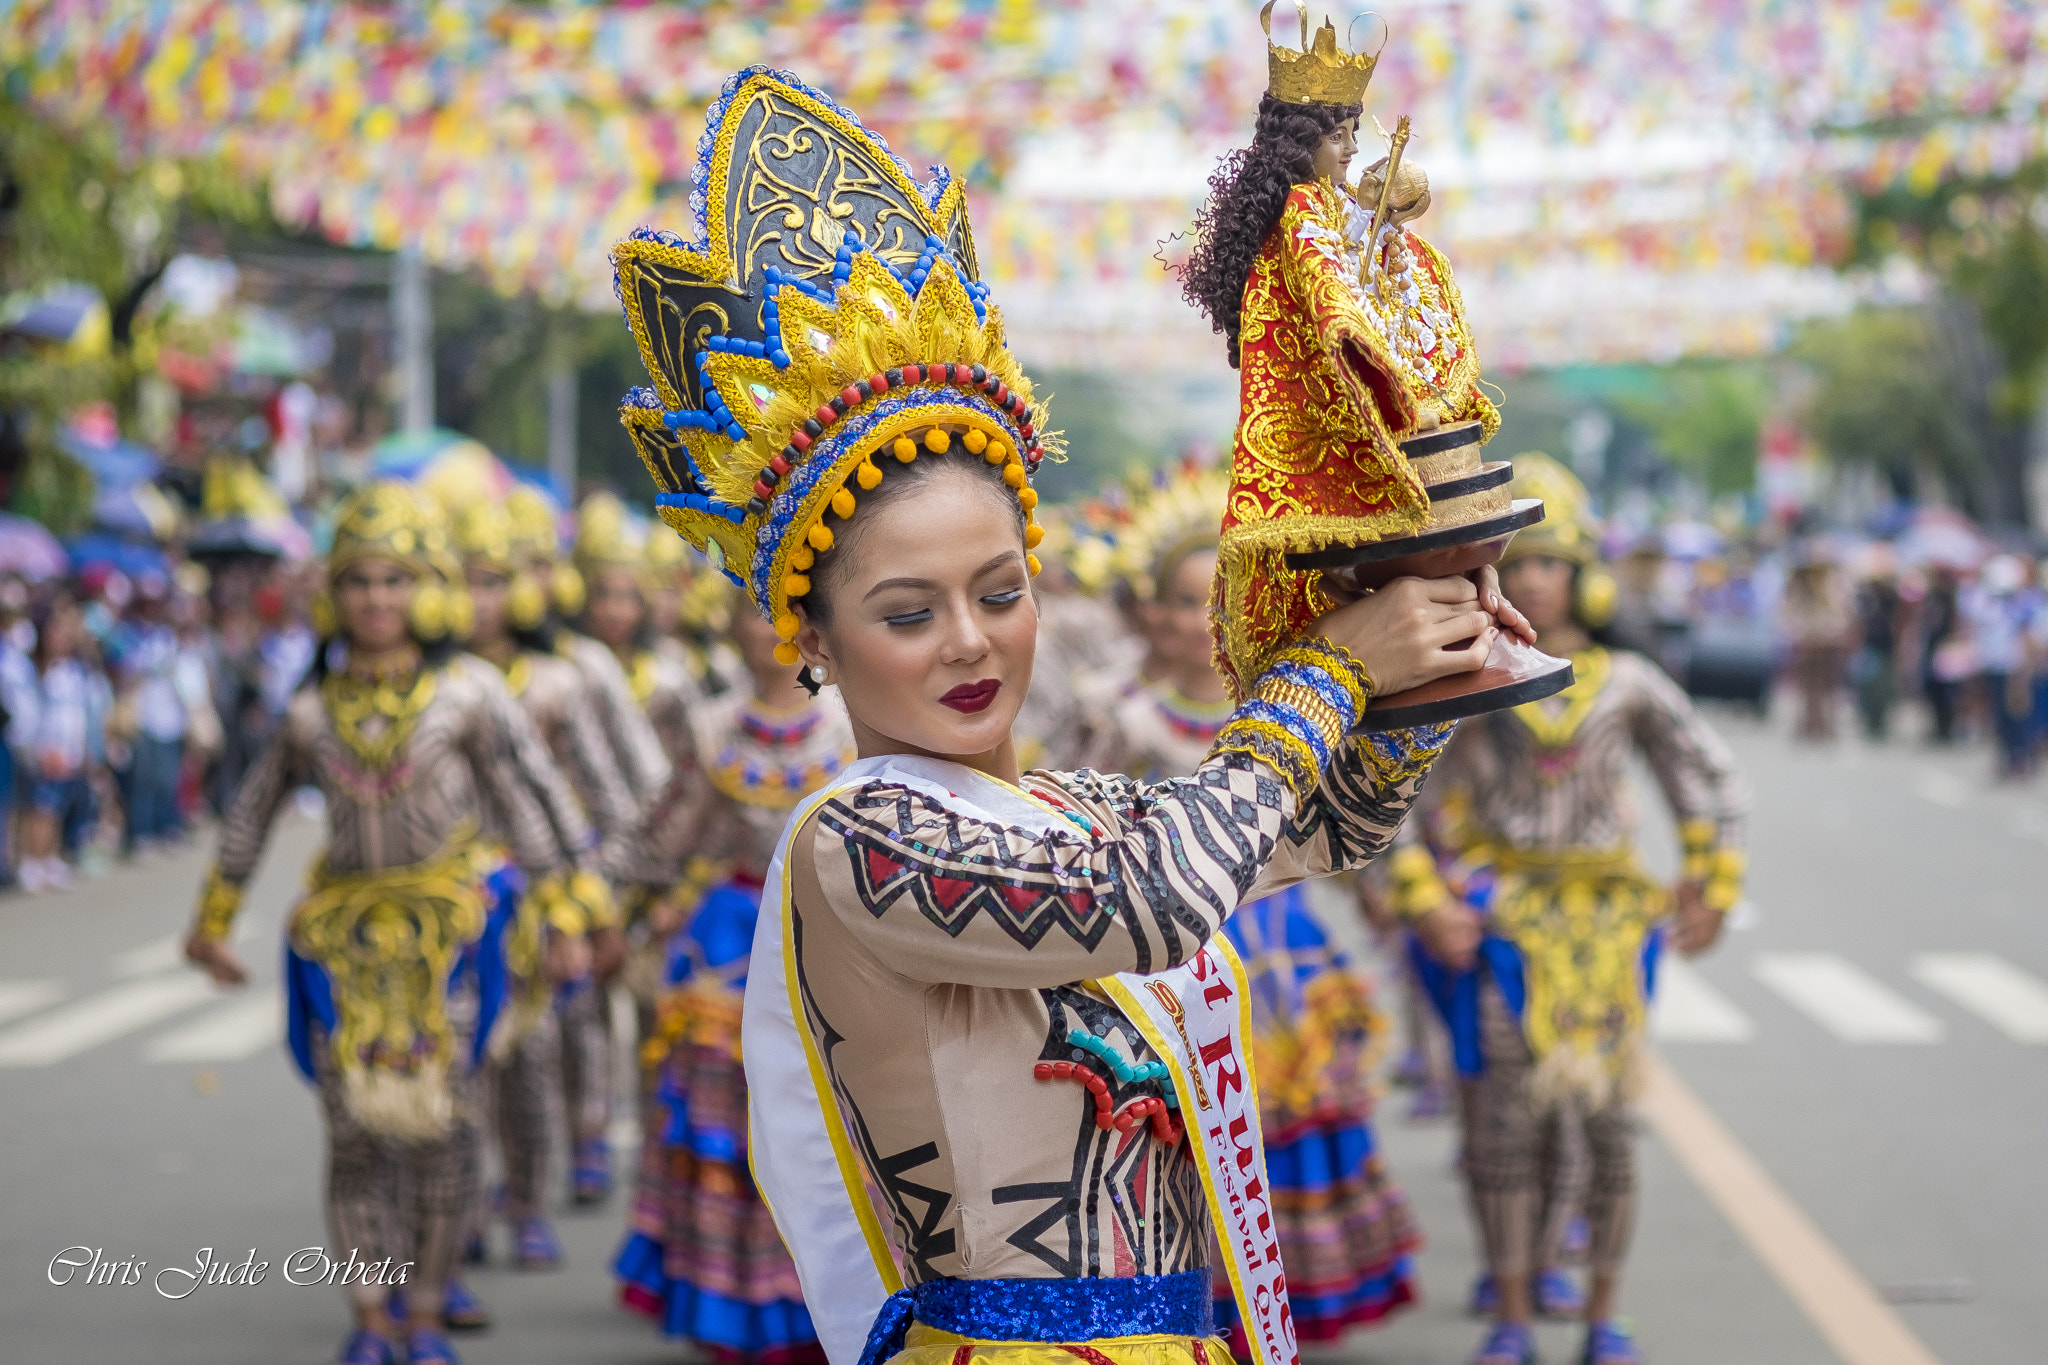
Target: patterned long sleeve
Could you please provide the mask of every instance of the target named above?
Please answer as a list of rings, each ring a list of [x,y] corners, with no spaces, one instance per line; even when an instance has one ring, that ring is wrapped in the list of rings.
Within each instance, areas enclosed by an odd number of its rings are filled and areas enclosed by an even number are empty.
[[[1443,739],[1434,732],[1364,743],[1344,739],[1356,710],[1319,710],[1293,693],[1286,728],[1318,753],[1305,773],[1286,756],[1265,748],[1272,732],[1246,728],[1251,717],[1274,714],[1290,697],[1283,666],[1266,675],[1219,738],[1215,752],[1192,776],[1149,784],[1087,772],[1053,780],[1041,773],[1027,779],[1050,803],[1074,806],[1090,828],[1056,826],[1043,832],[979,821],[904,784],[877,781],[828,801],[820,808],[805,850],[818,884],[844,923],[893,970],[917,980],[1012,988],[1047,988],[1105,974],[1162,970],[1188,959],[1243,901],[1297,880],[1364,861],[1386,846]]]
[[[563,708],[559,723],[561,732],[554,752],[565,767],[571,767],[574,784],[590,822],[602,836],[631,827],[640,816],[641,805],[622,770],[597,715],[587,706],[572,704]]]
[[[577,667],[585,679],[590,703],[632,790],[644,801],[658,797],[670,776],[669,765],[658,737],[634,697],[628,679],[614,654],[597,641],[565,631],[561,634],[557,650]]]
[[[245,774],[235,798],[223,820],[215,868],[220,880],[237,887],[246,883],[256,870],[271,827],[284,803],[294,789],[309,779],[311,767],[288,726],[281,730]]]
[[[1630,730],[1677,821],[1683,855],[1680,880],[1704,884],[1709,905],[1725,911],[1737,901],[1747,870],[1745,842],[1749,792],[1731,751],[1672,680],[1659,669],[1645,665],[1640,668],[1641,682],[1629,715]]]
[[[1632,732],[1673,813],[1681,825],[1704,821],[1712,823],[1718,847],[1743,848],[1750,795],[1730,749],[1673,681],[1658,668],[1638,668],[1638,690],[1630,717]]]
[[[476,769],[478,794],[508,846],[515,862],[534,878],[577,861],[592,846],[590,827],[531,721],[494,669],[478,661],[463,659],[450,667],[465,669],[478,684],[481,700],[466,738],[469,756]]]

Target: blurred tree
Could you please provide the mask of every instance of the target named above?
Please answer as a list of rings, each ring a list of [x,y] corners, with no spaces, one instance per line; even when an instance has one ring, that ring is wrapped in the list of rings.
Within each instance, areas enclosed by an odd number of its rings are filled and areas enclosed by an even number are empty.
[[[1874,265],[1896,254],[1908,255],[1936,278],[1944,297],[1934,316],[1944,348],[1964,362],[1949,368],[1966,419],[1975,430],[1983,467],[1975,500],[1992,522],[2025,526],[2028,521],[2027,473],[2029,428],[2048,391],[2048,158],[2039,158],[2004,176],[1954,176],[1932,184],[1908,178],[1860,196],[1854,262]]]
[[[1984,480],[1987,464],[1983,442],[1956,378],[1957,355],[1945,336],[1937,308],[1865,308],[1843,318],[1810,324],[1795,341],[1791,357],[1811,371],[1816,382],[1804,412],[1809,429],[1831,459],[1842,464],[1869,466],[1884,475],[1901,498],[1913,496],[1918,477],[1925,473],[1940,479],[1955,500],[1974,516],[1986,514]]]
[[[141,304],[171,258],[181,220],[188,216],[238,222],[269,222],[264,190],[210,162],[123,163],[103,136],[90,132],[75,135],[41,120],[11,98],[0,93],[0,294],[32,297],[57,284],[76,283],[96,289],[105,306],[104,341],[68,347],[14,340],[0,350],[0,404],[16,415],[28,455],[10,493],[10,506],[67,532],[88,515],[92,492],[91,478],[55,444],[63,420],[85,403],[110,398],[125,425],[134,421],[137,380],[154,358],[137,325]]]
[[[1620,414],[1647,430],[1666,458],[1704,484],[1710,494],[1747,493],[1755,484],[1758,450],[1764,422],[1773,401],[1775,386],[1767,368],[1759,363],[1699,361],[1673,365],[1658,371],[1652,392],[1617,394],[1611,401]]]

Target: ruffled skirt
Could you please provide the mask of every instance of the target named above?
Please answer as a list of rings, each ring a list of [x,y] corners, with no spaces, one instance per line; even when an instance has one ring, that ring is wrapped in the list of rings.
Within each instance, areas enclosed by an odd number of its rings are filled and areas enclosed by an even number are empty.
[[[739,995],[731,975],[704,971],[704,945],[749,941],[758,892],[731,883],[713,890],[683,933],[698,951],[676,954],[671,988],[658,1007],[653,1052],[659,1055],[627,1240],[614,1263],[624,1303],[655,1318],[665,1333],[690,1340],[727,1365],[808,1365],[825,1360],[801,1294],[797,1272],[746,1166],[746,1086],[738,1052]]]

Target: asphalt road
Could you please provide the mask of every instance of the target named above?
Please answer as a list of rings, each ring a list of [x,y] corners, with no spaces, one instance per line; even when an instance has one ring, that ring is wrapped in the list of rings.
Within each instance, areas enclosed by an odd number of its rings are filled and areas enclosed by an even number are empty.
[[[2048,868],[2048,788],[1994,788],[1984,754],[1895,746],[1804,749],[1746,718],[1718,718],[1749,770],[1757,795],[1752,912],[1667,998],[1661,1049],[1668,1064],[1944,1365],[2041,1360],[2048,1247],[2048,932],[2039,909]],[[336,1292],[283,1281],[283,1258],[326,1239],[318,1197],[322,1141],[313,1102],[282,1053],[273,1011],[279,919],[317,842],[317,825],[285,821],[250,898],[244,949],[260,975],[250,997],[223,997],[191,980],[170,948],[191,907],[204,859],[196,852],[128,867],[65,896],[0,899],[0,1365],[274,1365],[328,1361],[344,1330]],[[1651,1359],[1664,1364],[1824,1365],[1840,1357],[1656,1135],[1644,1135],[1643,1211],[1624,1304]],[[474,1278],[500,1326],[462,1346],[470,1365],[649,1365],[689,1358],[615,1305],[607,1267],[624,1219],[618,1202],[598,1213],[559,1215],[570,1263],[557,1274],[487,1269]],[[1318,1353],[1366,1362],[1462,1362],[1481,1332],[1460,1310],[1474,1264],[1447,1125],[1410,1125],[1399,1094],[1382,1106],[1381,1138],[1431,1240],[1421,1262],[1426,1303],[1385,1327]],[[203,1286],[179,1301],[160,1297],[151,1281],[165,1267],[189,1267],[201,1251],[274,1263],[260,1286]],[[148,1263],[133,1284],[49,1284],[50,1261],[74,1246]],[[1545,1327],[1545,1359],[1574,1359],[1577,1331]]]

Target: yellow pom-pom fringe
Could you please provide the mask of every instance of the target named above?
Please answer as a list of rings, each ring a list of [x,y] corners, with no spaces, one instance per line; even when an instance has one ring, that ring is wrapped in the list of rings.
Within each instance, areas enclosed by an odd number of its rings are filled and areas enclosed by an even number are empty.
[[[850,518],[856,509],[856,501],[852,494],[843,487],[833,493],[830,503],[832,511],[843,519]]]
[[[880,468],[870,460],[861,463],[856,469],[855,476],[860,486],[865,490],[871,490],[879,484],[883,476]]]
[[[773,652],[775,660],[782,665],[788,666],[798,663],[800,656],[798,649],[793,643],[785,642],[777,645]]]
[[[1040,573],[1042,566],[1040,559],[1034,554],[1026,553],[1027,567],[1029,575],[1035,577]]]
[[[1005,444],[1001,441],[989,442],[985,449],[980,452],[985,460],[992,465],[1001,465],[1007,461],[1009,453]]]
[[[820,552],[830,550],[834,541],[832,531],[821,523],[815,523],[809,529],[806,537],[811,547]]]
[[[1030,524],[1025,528],[1025,543],[1028,549],[1034,549],[1043,541],[1045,533],[1041,526]]]
[[[1018,498],[1021,505],[1029,512],[1035,509],[1038,504],[1039,498],[1036,490],[1028,488],[1018,489]]]
[[[963,442],[970,453],[981,454],[989,443],[989,439],[984,433],[977,429],[971,429],[963,436]]]
[[[925,435],[924,442],[927,449],[934,453],[944,453],[949,450],[951,442],[950,434],[943,429],[934,427],[928,430]]]
[[[785,577],[785,595],[790,598],[798,598],[807,594],[810,588],[810,579],[804,575],[791,573]]]
[[[775,620],[774,627],[779,638],[784,641],[792,641],[799,628],[799,621],[793,613],[784,613]]]
[[[800,572],[809,570],[815,562],[815,552],[806,544],[799,544],[790,557],[790,568]]]
[[[1006,484],[1014,489],[1023,489],[1026,479],[1026,471],[1021,462],[1013,462],[1006,465],[1003,470],[1003,477]]]
[[[898,461],[906,464],[917,458],[918,450],[916,443],[907,436],[896,438],[892,446],[892,452]]]

